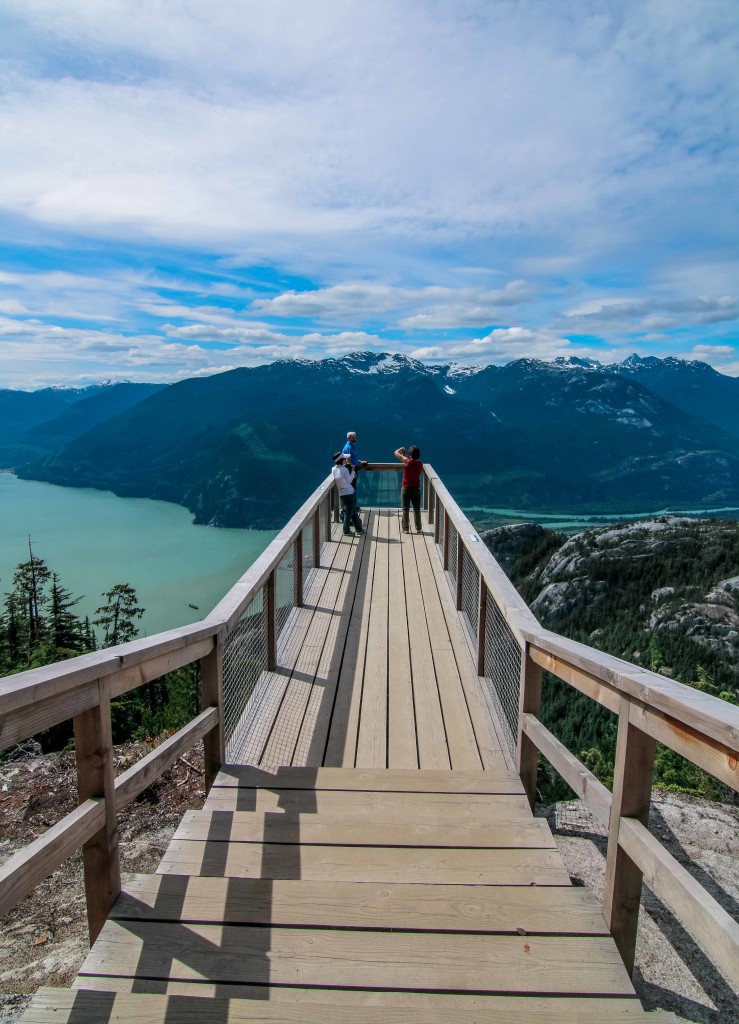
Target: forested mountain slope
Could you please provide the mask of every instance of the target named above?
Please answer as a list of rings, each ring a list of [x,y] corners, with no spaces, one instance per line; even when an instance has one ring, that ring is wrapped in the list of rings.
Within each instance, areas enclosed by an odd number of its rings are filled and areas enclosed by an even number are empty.
[[[175,383],[76,438],[60,450],[19,468],[21,475],[67,485],[106,488],[120,494],[162,498],[190,507],[197,521],[227,526],[279,526],[328,471],[330,453],[340,446],[348,429],[358,430],[360,455],[372,461],[387,461],[398,444],[418,443],[462,503],[544,508],[645,511],[675,503],[718,506],[739,503],[739,443],[736,437],[657,395],[633,378],[590,364],[520,360],[502,367],[427,366],[401,356],[362,353],[320,361],[285,361]]]
[[[166,385],[156,384],[120,382],[95,385],[84,388],[48,388],[32,392],[6,390],[0,389],[0,468],[12,467],[57,450],[73,439],[127,409]]]
[[[482,535],[542,624],[564,635],[735,703],[739,702],[739,522],[664,516],[653,519],[587,531],[569,538],[533,525],[499,527]],[[544,710],[547,723],[561,740],[600,776],[608,779],[615,749],[615,720],[612,714],[564,684],[550,680],[545,688]],[[722,795],[720,785],[666,748],[659,748],[655,783],[713,797]]]

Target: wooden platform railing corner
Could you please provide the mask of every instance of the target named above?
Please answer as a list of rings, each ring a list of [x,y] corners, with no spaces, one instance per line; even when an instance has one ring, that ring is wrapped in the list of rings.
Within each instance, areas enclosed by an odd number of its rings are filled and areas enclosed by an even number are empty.
[[[649,831],[648,821],[656,743],[663,743],[735,791],[739,790],[739,710],[723,701],[542,628],[433,469],[425,465],[423,507],[477,671],[481,691],[504,734],[507,761],[518,770],[532,807],[535,802],[539,756],[544,756],[608,831],[603,913],[628,970],[632,971],[643,880],[671,910],[732,985],[739,988],[739,925]],[[74,725],[80,806],[0,867],[0,916],[82,846],[90,937],[94,940],[120,890],[117,819],[119,812],[194,744],[203,739],[207,789],[250,727],[250,709],[258,704],[276,661],[279,635],[303,601],[311,572],[318,568],[339,510],[332,479],[327,477],[207,618],[190,626],[0,679],[0,749],[72,718]],[[201,667],[201,713],[121,776],[114,778],[110,710],[111,699],[194,661]],[[609,791],[541,722],[542,695],[551,675],[619,716],[613,792]],[[367,467],[380,501],[398,508],[401,464],[374,463]]]

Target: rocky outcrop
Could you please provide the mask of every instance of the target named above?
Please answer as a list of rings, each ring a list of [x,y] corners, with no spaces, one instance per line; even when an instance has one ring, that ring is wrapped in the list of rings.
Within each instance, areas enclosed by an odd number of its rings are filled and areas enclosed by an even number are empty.
[[[481,538],[494,554],[497,561],[507,572],[529,550],[532,544],[541,538],[547,533],[541,525],[530,523],[522,523],[499,527],[483,532]]]
[[[531,605],[533,613],[542,620],[552,621],[563,617],[578,609],[602,602],[606,597],[607,585],[604,581],[593,581],[584,576],[571,580],[547,584]]]
[[[525,577],[515,577],[516,559],[535,542],[541,544],[541,535],[530,526],[501,528],[493,551],[508,570],[511,565],[514,580],[524,591],[532,609],[542,623],[586,639],[598,636],[612,652],[668,674],[676,665],[656,656],[649,638],[662,635],[672,638],[669,644],[656,644],[676,657],[687,682],[699,666],[711,665],[711,672],[726,680],[739,677],[739,575],[727,575],[727,569],[739,568],[739,526],[736,522],[667,515],[591,530],[570,537],[531,572],[529,559]],[[698,654],[684,658],[685,643],[713,653],[714,659]],[[712,579],[710,567],[717,566]]]

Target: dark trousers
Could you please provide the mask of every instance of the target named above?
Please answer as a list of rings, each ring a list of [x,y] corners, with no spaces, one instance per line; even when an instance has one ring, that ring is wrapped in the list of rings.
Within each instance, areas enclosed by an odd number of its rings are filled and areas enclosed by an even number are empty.
[[[420,487],[401,487],[401,494],[402,520],[402,529],[407,532],[409,529],[409,518],[410,506],[413,505],[415,525],[417,532],[421,532],[422,527],[421,518],[421,492]]]
[[[340,496],[341,509],[343,514],[343,533],[347,536],[350,532],[350,525],[354,525],[356,532],[362,532],[363,528],[361,519],[356,509],[356,495],[353,491],[352,493]]]

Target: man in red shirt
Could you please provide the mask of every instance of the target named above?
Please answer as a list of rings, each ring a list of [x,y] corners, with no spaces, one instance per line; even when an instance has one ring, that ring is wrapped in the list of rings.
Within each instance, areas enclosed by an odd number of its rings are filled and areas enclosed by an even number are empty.
[[[409,518],[410,506],[413,506],[416,531],[422,533],[421,512],[421,493],[420,480],[423,469],[423,464],[420,460],[420,449],[415,445],[411,445],[406,455],[406,449],[402,447],[396,450],[394,454],[405,466],[401,487],[402,525],[402,533],[409,533]]]

